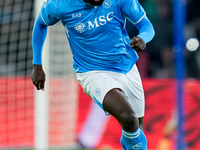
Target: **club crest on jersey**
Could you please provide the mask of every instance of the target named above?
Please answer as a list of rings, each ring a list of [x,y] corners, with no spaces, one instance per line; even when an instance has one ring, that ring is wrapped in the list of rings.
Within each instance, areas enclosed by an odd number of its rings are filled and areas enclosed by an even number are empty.
[[[98,86],[95,91],[95,94],[98,98],[100,96],[101,92],[100,88]]]
[[[142,147],[142,143],[139,143],[137,144],[132,147],[134,150],[138,150]]]
[[[111,0],[104,0],[103,4],[102,5],[103,7],[107,9],[108,8],[110,8],[112,4]]]
[[[83,30],[84,32],[85,26],[86,28],[85,24],[84,24],[80,22],[75,26],[75,30],[76,30],[81,33]]]

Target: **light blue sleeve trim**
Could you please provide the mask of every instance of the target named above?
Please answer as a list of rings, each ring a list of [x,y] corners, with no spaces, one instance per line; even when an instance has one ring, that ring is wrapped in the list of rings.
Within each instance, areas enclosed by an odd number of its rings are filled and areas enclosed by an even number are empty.
[[[133,23],[134,25],[140,22],[146,15],[145,13],[138,21],[134,23],[133,21]]]
[[[44,19],[41,12],[40,11],[40,15],[43,22],[47,25],[48,25]]]
[[[140,4],[138,0],[118,0],[118,4],[125,18],[128,18],[133,24],[137,24],[145,15],[146,17],[146,13],[144,9]]]
[[[141,38],[146,42],[144,43],[147,43],[152,40],[155,35],[155,31],[152,24],[146,16],[144,16],[136,25],[135,23],[135,27],[139,30],[139,34],[137,36]]]

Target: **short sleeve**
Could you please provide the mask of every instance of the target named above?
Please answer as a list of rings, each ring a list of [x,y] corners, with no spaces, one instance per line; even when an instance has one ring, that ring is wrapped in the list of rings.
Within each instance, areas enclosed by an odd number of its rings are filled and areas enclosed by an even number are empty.
[[[47,1],[43,3],[40,13],[42,19],[46,25],[52,25],[56,23],[60,20],[60,15],[58,11],[57,1],[55,0],[47,0]]]
[[[125,16],[127,18],[134,24],[137,24],[141,19],[142,21],[142,18],[146,16],[146,12],[145,11],[141,5],[138,1],[139,0],[118,0],[118,3],[120,8],[122,12]]]

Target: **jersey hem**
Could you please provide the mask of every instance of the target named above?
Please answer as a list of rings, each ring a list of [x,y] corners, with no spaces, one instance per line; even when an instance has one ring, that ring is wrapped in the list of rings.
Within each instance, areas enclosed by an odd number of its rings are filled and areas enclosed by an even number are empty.
[[[74,68],[74,72],[77,73],[83,73],[91,71],[111,71],[119,73],[127,74],[132,68],[139,58],[140,57],[136,57],[136,60],[135,58],[131,66],[128,70],[120,70],[122,71],[115,69],[104,69],[106,68],[98,69],[93,69],[89,70],[81,71],[80,67],[77,69]]]

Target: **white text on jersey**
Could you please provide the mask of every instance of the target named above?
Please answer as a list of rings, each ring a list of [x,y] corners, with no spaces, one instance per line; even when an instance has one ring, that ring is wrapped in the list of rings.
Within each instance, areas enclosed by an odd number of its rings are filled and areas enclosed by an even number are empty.
[[[113,14],[113,12],[109,12],[106,16],[103,16],[103,15],[98,18],[95,18],[94,23],[93,23],[90,21],[88,21],[89,29],[87,30],[89,30],[93,28],[99,27],[100,25],[104,25],[108,22],[106,21],[110,21],[114,18],[109,15]]]
[[[77,13],[79,14],[72,14],[72,18],[81,17],[81,13]]]

